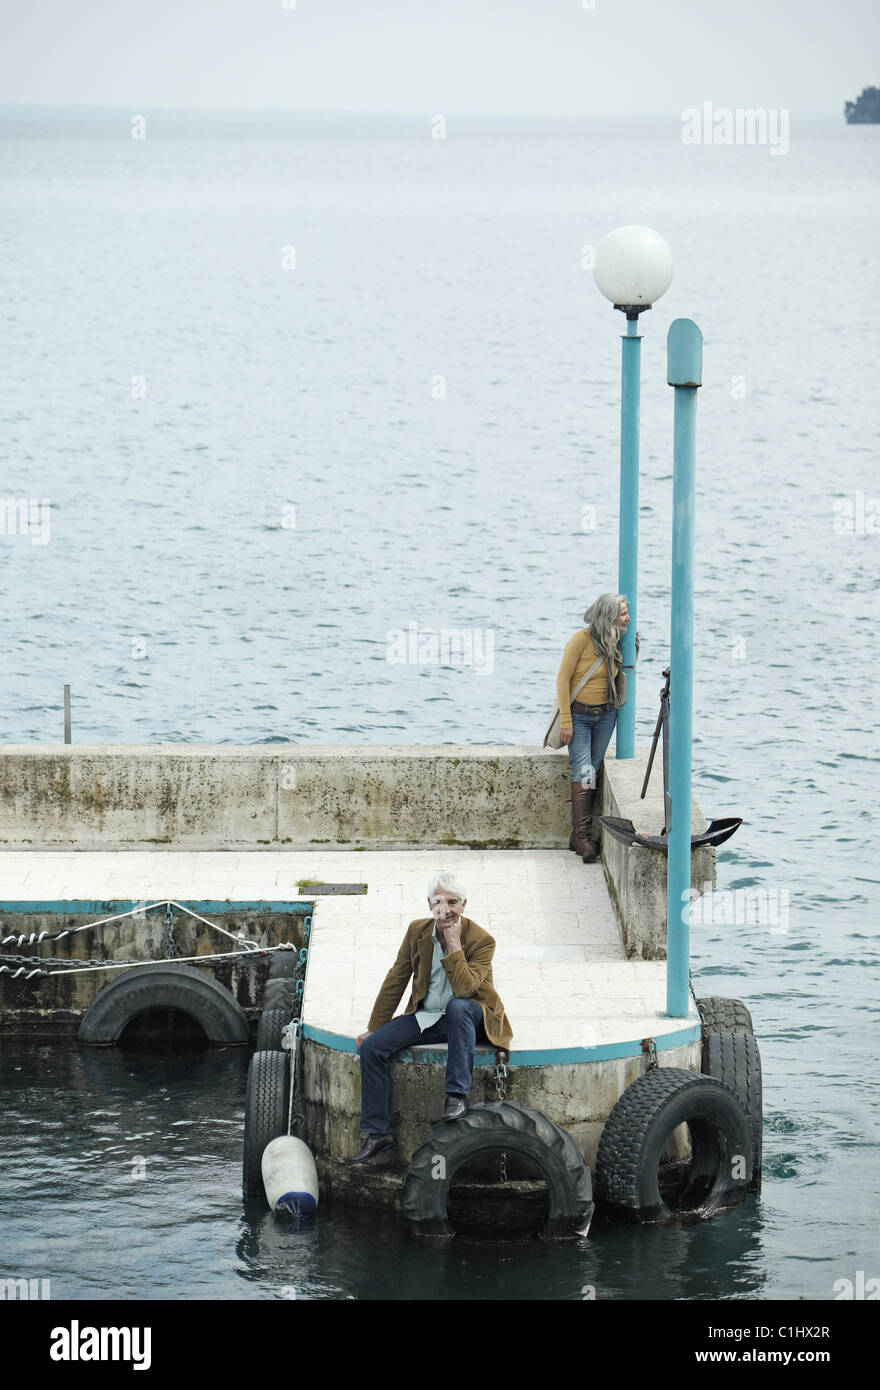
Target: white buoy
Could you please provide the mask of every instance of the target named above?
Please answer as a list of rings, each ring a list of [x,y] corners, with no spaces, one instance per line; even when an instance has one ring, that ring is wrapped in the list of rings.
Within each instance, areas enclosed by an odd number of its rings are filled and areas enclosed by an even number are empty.
[[[292,1136],[282,1136],[270,1141],[263,1152],[261,1170],[267,1200],[272,1210],[287,1210],[297,1217],[312,1213],[317,1209],[319,1188],[317,1170],[313,1156],[304,1141]]]

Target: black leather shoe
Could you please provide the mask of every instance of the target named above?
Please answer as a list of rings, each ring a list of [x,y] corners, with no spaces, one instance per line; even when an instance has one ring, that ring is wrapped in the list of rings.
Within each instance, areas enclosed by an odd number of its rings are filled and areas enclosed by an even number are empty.
[[[395,1143],[393,1135],[370,1135],[366,1136],[364,1144],[358,1153],[347,1160],[348,1164],[358,1164],[368,1162],[379,1154],[394,1147]]]
[[[468,1112],[468,1105],[466,1097],[453,1094],[447,1094],[443,1115],[443,1121],[453,1121],[461,1118]]]

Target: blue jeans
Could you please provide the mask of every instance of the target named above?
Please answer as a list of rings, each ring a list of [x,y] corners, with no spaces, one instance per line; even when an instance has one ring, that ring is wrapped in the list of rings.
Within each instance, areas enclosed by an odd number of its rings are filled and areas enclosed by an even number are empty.
[[[585,787],[595,789],[596,779],[617,721],[617,710],[613,707],[599,714],[591,714],[572,708],[573,735],[571,742],[567,745],[571,766],[571,782],[581,782]]]
[[[422,1031],[414,1014],[407,1014],[391,1020],[366,1038],[360,1048],[362,1098],[361,1129],[365,1135],[384,1135],[390,1133],[391,1082],[388,1065],[392,1055],[404,1048],[422,1043],[448,1042],[445,1092],[467,1095],[471,1084],[475,1046],[476,1042],[486,1042],[481,1006],[474,999],[454,997],[448,1001],[445,1013],[436,1023]]]

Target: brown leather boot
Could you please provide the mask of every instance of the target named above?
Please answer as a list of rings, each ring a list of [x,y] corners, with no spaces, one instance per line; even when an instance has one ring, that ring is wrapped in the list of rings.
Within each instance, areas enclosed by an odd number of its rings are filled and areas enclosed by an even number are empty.
[[[594,862],[598,856],[597,848],[589,838],[591,825],[594,790],[584,787],[578,782],[572,782],[571,786],[572,830],[569,847],[581,856],[583,863]]]

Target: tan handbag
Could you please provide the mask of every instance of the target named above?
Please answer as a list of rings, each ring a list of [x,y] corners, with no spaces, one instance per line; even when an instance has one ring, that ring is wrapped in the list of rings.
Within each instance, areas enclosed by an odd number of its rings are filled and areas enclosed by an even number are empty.
[[[557,700],[542,746],[546,748],[558,749],[564,746],[561,737],[561,713]],[[579,683],[571,695],[571,700],[574,701],[576,697],[606,659],[602,654]]]

